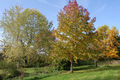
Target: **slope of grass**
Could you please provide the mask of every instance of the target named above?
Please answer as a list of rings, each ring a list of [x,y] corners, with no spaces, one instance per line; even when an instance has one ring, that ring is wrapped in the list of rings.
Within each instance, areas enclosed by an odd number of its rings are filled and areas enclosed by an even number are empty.
[[[43,68],[28,68],[24,69],[24,72],[28,74],[23,76],[25,76],[24,79],[25,80],[120,80],[120,65],[112,65],[107,67],[105,66],[98,66],[100,67],[96,68],[95,67],[90,65],[86,65],[86,66],[75,67],[74,69],[74,73],[70,73],[69,71],[61,71],[63,72],[53,71],[52,73],[52,69],[47,68],[49,67]],[[16,79],[11,79],[14,80],[19,80],[19,78],[14,78]]]
[[[43,67],[41,68],[26,68],[22,69],[24,72],[24,80],[40,80],[46,77],[52,76],[60,73],[62,71],[58,71],[56,70],[52,67]],[[21,77],[20,76],[13,79],[11,80],[20,80]],[[10,80],[12,79],[7,79]]]
[[[120,80],[120,65],[114,65],[112,66],[106,67],[102,66],[98,68],[96,68],[92,66],[84,66],[76,68],[75,67],[75,72],[73,74],[68,72],[69,73],[64,73],[57,75],[44,78],[41,80]]]

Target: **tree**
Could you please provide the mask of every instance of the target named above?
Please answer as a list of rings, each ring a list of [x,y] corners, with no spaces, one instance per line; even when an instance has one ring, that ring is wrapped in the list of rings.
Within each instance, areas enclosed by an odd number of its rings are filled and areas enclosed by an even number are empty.
[[[21,36],[20,29],[20,22],[18,20],[20,17],[20,13],[22,9],[22,8],[17,7],[19,6],[14,6],[16,7],[13,7],[9,10],[5,10],[5,11],[2,18],[1,23],[1,28],[5,29],[4,30],[4,37],[3,42],[5,45],[4,55],[7,61],[11,62],[15,62],[17,65],[23,61],[22,58],[19,57],[23,57],[23,51],[20,50],[22,50],[22,46],[19,40]]]
[[[89,42],[91,41],[90,37],[91,37],[93,32],[95,29],[93,23],[94,23],[96,18],[94,18],[91,20],[90,21],[89,12],[88,13],[87,9],[85,9],[81,6],[78,5],[76,1],[77,0],[73,0],[72,2],[69,0],[68,6],[67,4],[64,8],[64,9],[59,12],[58,19],[59,25],[57,29],[58,30],[54,30],[53,33],[56,38],[56,41],[53,42],[54,52],[55,54],[53,55],[59,55],[59,57],[64,58],[70,61],[71,62],[71,66],[70,71],[73,72],[73,61],[76,61],[78,59],[84,59],[86,54],[84,53],[88,52],[85,50],[89,48],[87,47]]]
[[[32,9],[26,9],[25,11],[21,13],[21,23],[23,27],[22,26],[23,30],[23,37],[22,41],[26,47],[33,50],[33,52],[32,54],[34,55],[29,54],[30,53],[32,52],[31,50],[29,51],[28,52],[26,48],[26,58],[29,60],[26,62],[31,62],[31,60],[32,57],[34,56],[34,58],[36,58],[37,55],[46,54],[43,57],[46,55],[47,57],[49,52],[49,51],[51,47],[49,46],[51,46],[51,42],[54,38],[52,36],[52,22],[48,22],[48,21],[45,16],[42,15],[38,10]],[[29,56],[31,55],[31,58],[28,57]],[[36,60],[34,59],[32,61]]]
[[[92,38],[92,40],[89,46],[88,57],[88,59],[92,59],[93,60],[96,67],[98,67],[98,64],[97,64],[100,58],[105,55],[103,51],[104,51],[103,44],[101,41],[103,39],[103,35],[101,35],[97,32],[99,31],[95,31],[91,38]]]
[[[117,46],[119,46],[119,43],[117,39],[118,39],[118,30],[114,27],[111,28],[113,29],[109,29],[109,27],[105,25],[99,28],[98,29],[97,31],[99,35],[97,36],[101,36],[101,40],[98,42],[102,44],[101,47],[102,49],[103,47],[103,53],[104,53],[103,57],[105,58],[106,56],[107,59],[112,58],[117,58],[118,56],[118,51]]]
[[[117,41],[119,32],[118,31],[115,27],[112,27],[112,29],[108,30],[107,33],[109,35],[106,41],[107,46],[106,47],[107,53],[106,51],[106,56],[109,58],[117,58],[118,57],[118,53],[117,55],[118,51],[117,46],[119,46],[119,42]]]
[[[13,61],[19,64],[20,62],[22,65],[24,61],[24,64],[28,64],[33,63],[38,60],[38,55],[40,55],[42,51],[42,53],[46,53],[46,51],[48,51],[50,45],[49,41],[52,37],[51,36],[51,31],[52,23],[47,20],[45,16],[41,14],[38,10],[34,9],[25,9],[24,11],[20,11],[23,9],[17,6],[10,9],[11,10],[6,10],[4,14],[1,22],[1,26],[4,30],[4,39],[5,44],[7,47],[5,51],[5,55],[6,57],[9,61]]]
[[[117,45],[118,52],[118,56],[120,56],[120,45],[118,47]],[[119,35],[117,40],[119,43],[120,44],[120,35]]]
[[[103,26],[102,27],[97,29],[98,30],[94,32],[91,37],[91,42],[89,44],[88,48],[88,52],[86,53],[88,53],[87,57],[88,55],[88,60],[91,59],[93,60],[96,67],[98,67],[98,64],[97,63],[102,56],[105,56],[104,51],[103,45],[104,46],[103,40],[106,39],[107,35],[106,36],[106,31],[109,29],[108,26],[105,25]]]

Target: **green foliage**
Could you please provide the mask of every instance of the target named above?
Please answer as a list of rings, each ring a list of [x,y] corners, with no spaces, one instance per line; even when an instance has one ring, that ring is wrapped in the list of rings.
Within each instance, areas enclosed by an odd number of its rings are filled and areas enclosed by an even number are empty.
[[[20,75],[20,73],[17,69],[16,65],[13,63],[9,63],[8,66],[7,70],[10,75],[9,78],[12,78]]]
[[[93,63],[94,65],[93,60],[80,60],[78,59],[76,64],[73,65],[78,66],[89,65],[93,65]]]
[[[27,76],[25,75],[26,73],[28,78],[28,73],[29,74],[35,77],[29,78],[30,80],[42,79],[51,76],[51,74],[56,72],[56,74],[58,70],[68,70],[70,69],[72,73],[73,71],[74,70],[82,70],[77,72],[80,72],[84,74],[76,74],[78,73],[65,75],[64,74],[58,75],[58,80],[60,80],[67,79],[65,80],[73,79],[77,80],[79,76],[81,80],[103,79],[107,79],[112,75],[108,74],[109,75],[104,78],[103,78],[102,72],[95,72],[103,70],[103,74],[105,69],[115,69],[113,68],[106,67],[102,68],[96,68],[92,66],[87,66],[75,68],[73,69],[73,66],[84,65],[89,64],[93,64],[93,60],[97,66],[97,62],[101,59],[105,60],[107,57],[107,59],[114,58],[118,58],[118,51],[120,44],[118,36],[119,32],[118,31],[115,27],[110,28],[109,30],[109,26],[105,25],[99,28],[95,31],[94,23],[96,20],[96,18],[90,19],[89,14],[89,13],[86,9],[81,6],[78,5],[76,0],[70,0],[68,4],[59,12],[58,16],[58,20],[59,24],[56,30],[52,30],[52,22],[49,22],[44,15],[40,13],[37,9],[30,9],[28,8],[24,10],[21,8],[17,6],[13,7],[8,10],[5,10],[5,11],[2,18],[0,27],[4,29],[4,38],[2,42],[4,43],[4,47],[2,51],[2,56],[0,53],[0,69],[3,69],[3,73],[1,74],[0,79],[6,79],[10,78],[11,79],[15,77],[21,76]],[[38,68],[26,70],[24,74],[24,69],[20,73],[20,67],[45,67],[40,69]],[[51,80],[54,80],[54,77],[50,77]],[[120,73],[116,71],[115,74],[116,74]],[[94,76],[95,73],[98,77]],[[89,73],[85,73],[83,72],[91,72]],[[47,68],[44,66],[48,66]],[[87,77],[85,76],[83,75],[87,75]],[[118,78],[113,78],[116,79]]]
[[[7,67],[7,62],[5,61],[0,61],[0,69],[6,69]]]
[[[2,78],[4,79],[13,78],[19,76],[20,76],[20,72],[19,71],[14,63],[9,63],[5,61],[1,61],[0,64],[0,69],[4,70],[3,71],[1,75]]]
[[[60,61],[59,62],[57,66],[57,69],[60,70],[70,70],[70,62],[64,59],[63,59]]]
[[[9,62],[13,62],[16,63],[17,67],[24,66],[33,66],[38,60],[39,62],[39,54],[44,54],[48,55],[49,51],[51,47],[51,43],[50,43],[53,39],[52,34],[51,36],[52,31],[51,33],[52,22],[48,22],[48,21],[45,16],[41,14],[38,10],[34,9],[26,9],[22,11],[22,8],[15,6],[16,7],[12,7],[10,10],[6,10],[4,13],[3,17],[1,21],[1,26],[4,30],[4,38],[2,42],[5,44],[4,47],[3,51],[5,58],[5,60]]]
[[[42,67],[47,66],[52,63],[49,62],[51,62],[47,55],[45,54],[37,54],[35,58],[31,58],[35,60],[30,60],[28,63],[27,61],[25,67]],[[34,54],[34,56],[35,56],[35,55]],[[32,56],[31,55],[31,57],[32,57]],[[30,57],[29,56],[29,58],[30,58]]]

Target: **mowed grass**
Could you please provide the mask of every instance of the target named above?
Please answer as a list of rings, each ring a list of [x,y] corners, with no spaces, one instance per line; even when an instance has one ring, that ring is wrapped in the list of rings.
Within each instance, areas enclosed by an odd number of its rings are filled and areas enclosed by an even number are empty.
[[[120,80],[120,65],[112,65],[105,67],[107,66],[100,66],[97,68],[96,68],[92,65],[85,65],[87,66],[74,67],[74,73],[70,73],[69,71],[61,71],[63,72],[55,71],[54,72],[48,71],[50,69],[46,68],[28,68],[24,69],[25,73],[27,73],[29,74],[25,76],[24,79],[25,80]],[[16,79],[11,79],[14,80],[20,80],[20,78],[14,78]]]
[[[76,68],[73,69],[75,69],[74,73],[70,73],[68,72],[57,75],[46,77],[41,80],[120,80],[120,65],[113,65],[108,67],[102,66],[101,66],[98,68],[96,68],[92,66],[84,66]]]

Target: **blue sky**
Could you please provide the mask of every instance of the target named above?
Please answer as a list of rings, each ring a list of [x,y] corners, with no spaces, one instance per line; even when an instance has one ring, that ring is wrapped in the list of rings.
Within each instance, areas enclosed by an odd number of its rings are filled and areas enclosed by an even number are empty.
[[[83,7],[87,8],[90,13],[90,16],[91,18],[96,17],[95,27],[97,28],[98,27],[106,24],[107,25],[111,27],[113,26],[118,27],[116,28],[120,31],[120,4],[120,0],[113,0],[115,1],[111,0],[77,0],[78,4],[83,6]],[[57,17],[58,13],[60,10],[61,8],[62,10],[65,5],[70,0],[0,0],[0,19],[1,19],[3,11],[6,9],[8,9],[13,6],[16,5],[18,5],[24,8],[24,9],[27,8],[32,8],[36,9],[37,8],[42,14],[46,16],[48,20],[53,22],[54,25],[52,26],[57,27],[58,22],[57,21]],[[0,31],[1,33],[2,31],[2,30]]]

